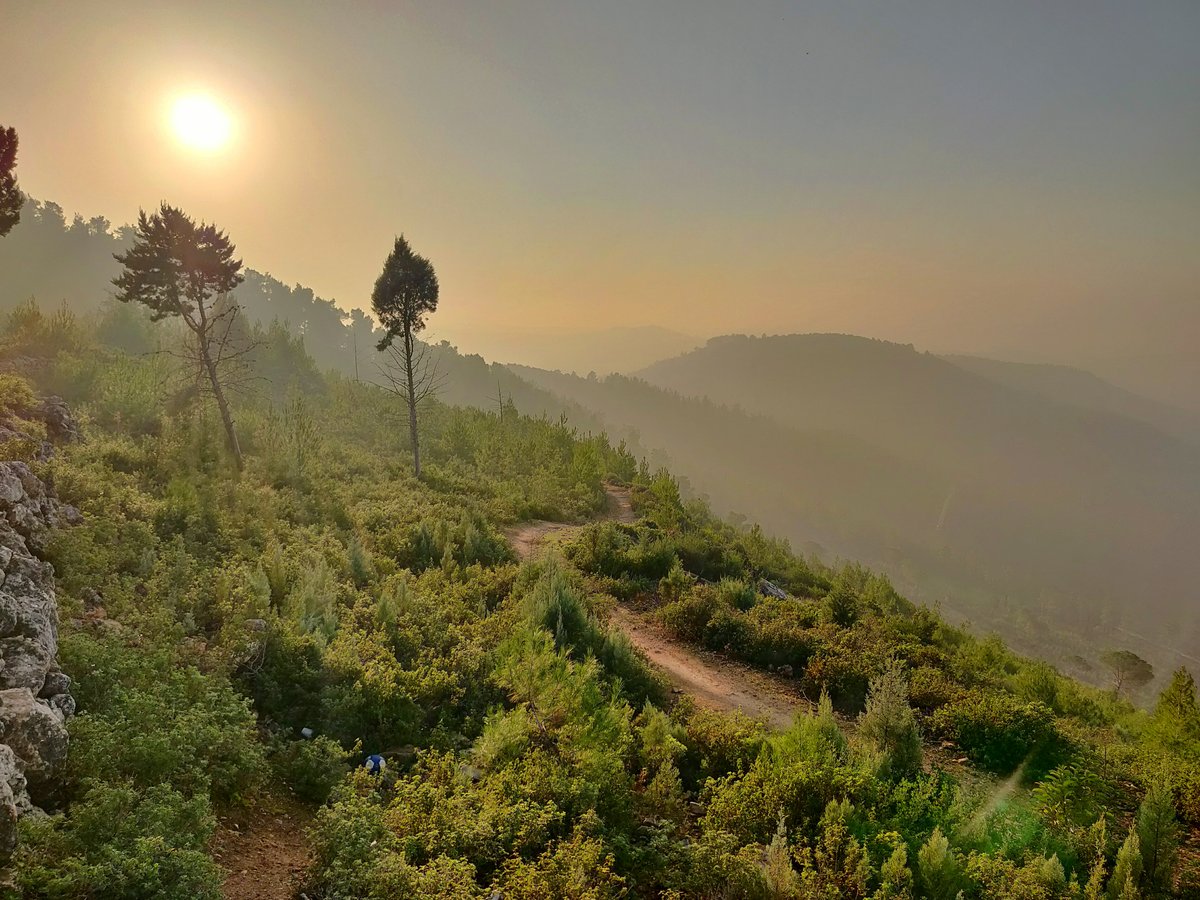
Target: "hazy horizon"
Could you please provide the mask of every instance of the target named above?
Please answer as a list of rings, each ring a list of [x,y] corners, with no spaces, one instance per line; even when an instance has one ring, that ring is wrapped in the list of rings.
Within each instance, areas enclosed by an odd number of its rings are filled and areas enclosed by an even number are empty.
[[[1082,365],[1156,385],[1184,401],[1200,376],[1190,358],[1200,327],[1198,234],[1200,123],[1193,75],[1200,63],[1200,8],[1187,3],[1022,5],[970,10],[933,1],[869,12],[827,2],[800,10],[768,2],[733,11],[711,3],[604,9],[580,3],[475,8],[459,3],[333,11],[316,4],[207,5],[120,3],[90,8],[9,2],[0,50],[19,76],[0,83],[0,104],[21,137],[20,180],[28,194],[123,224],[164,198],[226,228],[252,265],[349,307],[363,307],[394,234],[403,232],[439,265],[444,302],[430,326],[438,336],[497,357],[486,336],[527,328],[584,333],[616,325],[660,327],[705,336],[726,333],[849,332],[953,352]],[[206,93],[230,113],[232,140],[216,153],[181,147],[166,130],[171,99],[191,90]]]

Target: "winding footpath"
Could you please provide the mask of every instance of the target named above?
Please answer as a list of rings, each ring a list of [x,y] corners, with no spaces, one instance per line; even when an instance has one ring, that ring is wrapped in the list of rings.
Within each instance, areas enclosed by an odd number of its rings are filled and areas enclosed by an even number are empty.
[[[790,726],[797,712],[811,708],[812,704],[790,684],[726,659],[688,647],[673,638],[657,625],[627,606],[619,605],[611,611],[609,623],[622,631],[642,654],[666,675],[675,692],[689,694],[699,706],[726,713],[739,712],[765,721],[772,729],[781,730]],[[585,526],[538,520],[522,524],[508,531],[507,538],[522,561],[535,558],[555,544],[573,539]],[[608,508],[603,520],[629,524],[636,521],[628,488],[606,485]]]

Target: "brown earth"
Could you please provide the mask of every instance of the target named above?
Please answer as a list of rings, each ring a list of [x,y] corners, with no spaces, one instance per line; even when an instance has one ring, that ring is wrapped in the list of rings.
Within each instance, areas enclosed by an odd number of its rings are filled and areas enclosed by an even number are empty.
[[[220,822],[211,845],[213,857],[227,872],[222,888],[222,896],[227,900],[290,900],[296,896],[311,861],[307,832],[312,820],[312,811],[295,800],[274,800],[236,818],[230,817]]]
[[[666,674],[674,689],[692,696],[699,706],[727,713],[738,712],[764,720],[771,728],[781,730],[789,727],[798,711],[812,708],[812,704],[797,691],[782,681],[719,657],[684,647],[656,625],[625,607],[616,606],[608,620],[627,635],[632,643],[654,665]]]

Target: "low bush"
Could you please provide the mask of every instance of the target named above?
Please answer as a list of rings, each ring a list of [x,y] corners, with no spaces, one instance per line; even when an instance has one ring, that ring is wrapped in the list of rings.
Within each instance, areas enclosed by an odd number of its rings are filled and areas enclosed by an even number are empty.
[[[278,778],[303,800],[320,805],[328,800],[334,788],[344,777],[349,770],[349,762],[356,754],[348,753],[335,741],[323,735],[319,735],[311,740],[287,741],[276,747],[270,758],[272,767]]]
[[[1024,701],[1000,692],[975,690],[939,708],[930,719],[931,730],[939,737],[955,742],[976,764],[995,773],[1006,774],[1025,763],[1027,776],[1034,777],[1052,767],[1063,757],[1067,749],[1065,738],[1056,726],[1053,712],[1041,702]]]

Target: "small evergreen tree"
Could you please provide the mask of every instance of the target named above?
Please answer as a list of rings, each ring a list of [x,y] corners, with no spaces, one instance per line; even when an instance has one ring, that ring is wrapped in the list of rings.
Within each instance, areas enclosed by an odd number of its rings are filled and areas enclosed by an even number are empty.
[[[846,759],[848,743],[834,716],[832,703],[826,690],[822,690],[816,713],[798,713],[791,727],[774,742],[775,751],[788,758],[806,760],[823,764],[835,765]]]
[[[764,876],[770,897],[785,900],[796,896],[800,879],[793,866],[791,849],[789,844],[784,814],[781,809],[778,819],[777,828],[766,851],[764,867]]]
[[[1128,900],[1141,896],[1138,888],[1141,878],[1143,864],[1140,849],[1140,843],[1136,828],[1130,832],[1118,853],[1107,889],[1108,900]]]
[[[874,900],[911,900],[913,875],[907,864],[907,851],[903,843],[898,843],[891,855],[882,865],[880,871],[880,885],[874,896]]]
[[[802,895],[808,897],[865,898],[867,894],[870,866],[866,851],[850,832],[848,822],[853,813],[853,806],[847,801],[830,801],[820,821],[820,837],[813,849],[803,854]]]
[[[934,831],[918,853],[917,880],[921,896],[934,900],[954,900],[958,893],[963,879],[961,865],[939,825]]]
[[[1173,673],[1171,683],[1160,694],[1154,713],[1155,725],[1171,739],[1183,742],[1193,742],[1200,741],[1200,706],[1197,701],[1197,690],[1193,676],[1185,667],[1181,667]]]
[[[680,599],[686,595],[694,584],[694,579],[683,567],[677,559],[666,576],[659,580],[659,591],[663,602],[672,602]]]
[[[857,598],[851,590],[843,585],[835,585],[824,599],[823,609],[826,620],[840,627],[850,627],[857,620],[859,612]]]
[[[1090,844],[1090,853],[1092,861],[1088,880],[1083,890],[1083,900],[1101,900],[1105,895],[1104,886],[1107,873],[1106,859],[1107,837],[1107,825],[1106,820],[1102,815],[1088,831],[1088,835],[1091,839]]]
[[[1136,824],[1136,831],[1142,859],[1142,874],[1140,882],[1144,892],[1151,897],[1169,894],[1180,842],[1180,830],[1170,789],[1160,781],[1155,783],[1147,793],[1139,809]]]
[[[871,680],[865,711],[859,719],[859,735],[871,747],[884,755],[886,773],[893,777],[903,777],[914,774],[920,770],[922,758],[921,738],[914,714],[908,700],[908,685],[901,663],[892,659],[882,673]]]

